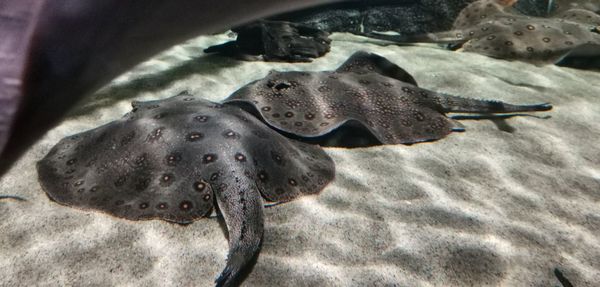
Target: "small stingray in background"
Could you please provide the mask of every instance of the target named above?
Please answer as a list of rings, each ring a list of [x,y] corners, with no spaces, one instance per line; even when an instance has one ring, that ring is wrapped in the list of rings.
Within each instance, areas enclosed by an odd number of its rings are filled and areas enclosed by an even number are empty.
[[[520,14],[511,8],[517,0],[481,0],[473,3],[463,9],[455,21],[451,31],[412,36],[397,36],[372,33],[367,36],[399,42],[424,42],[447,43],[451,44],[453,48],[466,52],[473,52],[496,58],[524,61],[540,65],[560,62],[566,57],[600,57],[600,15],[588,10],[580,9],[572,9],[559,13],[551,18],[531,17]]]
[[[552,0],[549,2],[554,2],[554,6],[556,7],[556,11],[560,13],[574,8],[588,10],[596,13],[600,12],[600,1],[596,0]]]
[[[251,83],[241,88],[223,102],[252,107],[270,125],[284,132],[304,138],[320,137],[329,134],[345,124],[359,126],[367,129],[382,144],[409,144],[440,139],[452,132],[464,130],[458,122],[446,117],[445,113],[454,112],[477,113],[504,113],[551,110],[552,106],[548,104],[528,105],[513,105],[501,102],[471,99],[448,95],[419,88],[415,80],[409,73],[381,56],[364,52],[357,52],[335,71],[315,72],[271,72],[267,77]]]
[[[216,203],[227,226],[229,237],[229,253],[226,267],[217,280],[217,286],[234,284],[240,272],[259,251],[263,235],[263,197],[269,202],[286,202],[300,195],[317,193],[334,179],[334,163],[320,147],[287,139],[238,107],[212,103],[184,94],[163,100],[132,103],[133,110],[121,119],[91,130],[64,138],[38,163],[39,179],[48,196],[53,200],[63,205],[103,211],[115,216],[132,220],[157,219],[183,224],[208,216]]]
[[[223,44],[212,46],[204,50],[205,53],[217,53],[250,61],[256,60],[298,62],[310,62],[314,58],[322,56],[330,51],[330,44],[329,33],[302,24],[298,24],[284,21],[271,21],[261,20],[256,22],[232,29],[233,32],[237,33],[237,39]]]

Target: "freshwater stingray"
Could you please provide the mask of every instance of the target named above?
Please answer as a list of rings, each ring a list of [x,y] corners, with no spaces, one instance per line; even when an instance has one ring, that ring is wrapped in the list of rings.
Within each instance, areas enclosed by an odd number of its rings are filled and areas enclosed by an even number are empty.
[[[513,105],[501,102],[470,99],[434,92],[418,87],[416,81],[409,73],[381,56],[364,52],[357,52],[335,71],[315,72],[272,72],[266,77],[246,85],[227,98],[224,102],[252,108],[253,112],[258,112],[268,124],[284,132],[302,137],[318,137],[326,135],[347,123],[364,127],[382,144],[408,144],[439,139],[454,131],[464,130],[458,122],[446,117],[445,113],[454,112],[477,113],[508,113],[530,111],[546,111],[553,107],[548,104],[526,105]]]
[[[558,63],[566,57],[587,56],[585,57],[600,56],[600,15],[588,10],[578,9],[571,9],[549,18],[533,17],[520,14],[511,8],[517,0],[480,0],[469,5],[460,13],[450,31],[411,36],[399,36],[370,33],[369,36],[399,42],[424,42],[447,43],[454,49],[466,52],[473,52],[496,58],[524,61],[539,65]]]
[[[133,110],[121,119],[91,130],[64,138],[37,164],[39,179],[48,196],[58,203],[79,208],[99,210],[115,216],[132,220],[157,219],[183,224],[210,215],[215,202],[227,226],[229,237],[229,249],[227,265],[217,280],[217,286],[234,284],[240,272],[259,251],[263,235],[263,197],[269,202],[284,202],[304,194],[315,194],[324,188],[334,177],[334,163],[320,147],[290,140],[280,135],[240,108],[208,102],[184,93],[164,100],[132,103]]]

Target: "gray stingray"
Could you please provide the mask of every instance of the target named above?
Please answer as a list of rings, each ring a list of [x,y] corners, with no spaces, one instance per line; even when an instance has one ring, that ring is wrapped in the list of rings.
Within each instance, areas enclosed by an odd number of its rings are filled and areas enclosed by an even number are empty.
[[[265,0],[175,1],[153,0],[1,0],[0,5],[0,176],[4,173],[34,141],[49,129],[80,99],[138,63],[171,46],[198,35],[218,32],[260,18],[313,5],[333,2],[337,0]]]
[[[524,61],[539,65],[558,63],[567,56],[600,56],[600,15],[588,10],[580,9],[571,9],[560,13],[550,18],[532,17],[519,14],[510,7],[516,0],[481,0],[473,3],[463,9],[455,21],[451,31],[412,36],[397,36],[374,34],[369,36],[401,42],[425,42],[448,43],[465,52],[473,52],[496,58]]]
[[[39,179],[48,196],[58,203],[79,208],[99,210],[115,216],[132,220],[157,219],[183,224],[208,216],[216,203],[227,226],[229,237],[229,251],[227,265],[217,280],[217,286],[235,284],[240,272],[259,251],[263,235],[263,198],[270,202],[285,202],[301,195],[319,193],[334,177],[334,163],[320,147],[299,142],[283,137],[240,108],[213,103],[184,94],[162,100],[132,103],[133,110],[121,119],[91,130],[64,138],[37,164]]]
[[[553,108],[548,104],[526,105],[513,105],[501,102],[470,99],[434,92],[418,87],[416,81],[409,73],[381,56],[364,52],[357,52],[335,71],[315,72],[272,72],[266,77],[246,85],[231,95],[223,102],[254,107],[268,124],[282,131],[302,137],[318,137],[328,134],[346,123],[353,124],[357,122],[384,144],[408,144],[439,139],[454,131],[464,130],[457,121],[447,118],[445,114],[451,112],[482,113],[507,113],[529,111],[544,111]]]

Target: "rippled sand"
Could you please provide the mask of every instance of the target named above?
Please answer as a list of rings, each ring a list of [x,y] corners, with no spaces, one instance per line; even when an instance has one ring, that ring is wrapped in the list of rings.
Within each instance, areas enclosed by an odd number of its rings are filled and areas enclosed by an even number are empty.
[[[160,221],[128,221],[97,212],[64,207],[50,201],[38,184],[35,165],[61,137],[89,129],[118,118],[130,110],[130,101],[166,98],[185,90],[212,100],[223,99],[242,85],[266,75],[270,69],[287,70],[333,70],[357,49],[381,54],[411,72],[422,87],[458,95],[520,103],[551,102],[555,108],[545,114],[552,118],[518,117],[500,121],[462,121],[468,130],[431,143],[352,149],[326,149],[337,165],[336,180],[319,194],[267,209],[264,245],[254,269],[243,285],[250,286],[561,286],[554,272],[556,268],[575,286],[592,286],[600,281],[600,73],[550,66],[541,68],[522,63],[495,60],[478,55],[445,51],[432,46],[411,47],[383,46],[361,42],[363,38],[338,34],[328,55],[308,64],[241,62],[202,54],[203,47],[227,40],[225,35],[199,38],[177,47],[138,67],[84,101],[56,128],[52,130],[29,151],[0,182],[0,193],[23,196],[26,202],[0,200],[0,286],[209,286],[225,264],[227,241],[216,219],[204,219],[185,227]]]

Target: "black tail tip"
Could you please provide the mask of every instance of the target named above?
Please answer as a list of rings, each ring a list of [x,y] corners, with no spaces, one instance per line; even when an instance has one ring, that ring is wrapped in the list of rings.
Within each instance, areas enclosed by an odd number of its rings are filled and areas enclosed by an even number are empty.
[[[535,105],[532,106],[535,111],[547,111],[553,109],[553,106],[549,103],[544,103]]]
[[[574,286],[564,275],[558,268],[554,268],[554,273],[557,278],[562,285],[564,287],[572,287]]]

